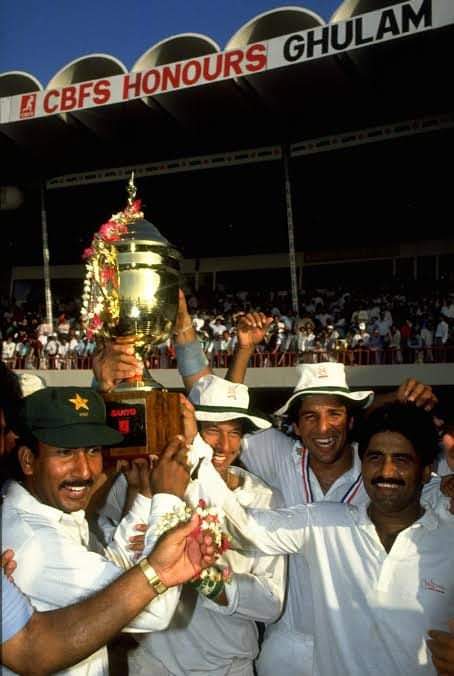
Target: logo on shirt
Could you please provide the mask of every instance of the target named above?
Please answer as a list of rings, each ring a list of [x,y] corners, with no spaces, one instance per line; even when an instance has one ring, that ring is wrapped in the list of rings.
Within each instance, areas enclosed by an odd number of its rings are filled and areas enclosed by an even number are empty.
[[[328,377],[328,372],[325,366],[319,366],[317,369],[317,377],[320,378],[324,378]]]
[[[35,116],[36,108],[36,93],[32,94],[26,94],[21,97],[20,108],[20,119],[30,118]]]
[[[443,594],[447,593],[446,592],[446,588],[443,586],[436,583],[431,579],[423,578],[422,583],[423,588],[429,591],[437,592]]]

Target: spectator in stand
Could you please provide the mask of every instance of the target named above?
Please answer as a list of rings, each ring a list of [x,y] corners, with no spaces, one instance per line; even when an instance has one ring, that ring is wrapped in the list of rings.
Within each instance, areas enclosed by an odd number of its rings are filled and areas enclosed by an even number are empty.
[[[13,360],[15,355],[16,348],[16,344],[14,343],[12,335],[8,335],[5,341],[3,341],[2,348],[2,361],[7,363]]]
[[[433,352],[432,350],[434,337],[433,324],[429,321],[424,321],[420,333],[422,341],[422,345],[424,352],[424,361],[429,362],[434,362]]]
[[[353,335],[351,347],[354,349],[357,348],[367,348],[369,344],[370,334],[366,330],[366,325],[364,322],[360,322],[358,326],[358,331]]]
[[[382,336],[381,336],[378,328],[374,328],[371,335],[369,339],[368,347],[372,354],[371,363],[380,364],[382,363],[382,356],[384,344]]]
[[[212,321],[209,324],[211,328],[213,333],[213,337],[216,339],[218,336],[221,337],[223,333],[227,328],[223,322],[224,322],[224,318],[221,314]]]
[[[323,328],[325,328],[326,327],[328,323],[332,323],[333,319],[333,317],[327,312],[325,307],[323,306],[322,306],[318,308],[318,311],[315,317]]]
[[[200,316],[199,315],[198,311],[196,310],[192,317],[194,327],[196,331],[197,332],[201,331],[203,328],[205,324],[205,320]]]
[[[48,338],[47,342],[44,346],[44,352],[45,356],[49,358],[49,368],[56,368],[56,360],[59,348],[59,343],[55,334],[50,334]]]
[[[312,349],[314,344],[315,338],[315,334],[312,329],[312,323],[306,321],[306,323],[300,326],[297,341],[298,352],[304,361],[306,361],[306,357],[305,353],[309,353]]]
[[[399,329],[394,323],[391,327],[390,332],[389,348],[393,351],[392,354],[392,362],[395,363],[401,364],[403,359],[401,349],[401,334]]]
[[[86,350],[85,350],[87,358],[88,357],[92,357],[96,350],[96,340],[94,336],[91,336],[87,338]]]
[[[70,323],[68,319],[65,314],[66,313],[63,313],[58,317],[57,322],[57,333],[60,334],[68,335],[70,330]]]
[[[329,354],[335,353],[338,346],[338,340],[340,336],[338,331],[333,324],[328,324],[326,328],[326,349]]]
[[[417,326],[413,326],[411,333],[408,340],[408,347],[410,351],[410,359],[411,357],[411,352],[413,352],[413,356],[412,361],[419,363],[423,363],[423,342]]]
[[[402,349],[406,350],[408,344],[408,340],[411,334],[412,329],[413,325],[412,321],[408,317],[400,328],[401,340]]]
[[[69,349],[69,342],[67,336],[61,333],[58,340],[57,366],[60,369],[68,367],[67,361]]]
[[[440,311],[443,316],[449,320],[453,320],[454,318],[454,301],[451,294],[450,298],[445,300],[445,301]]]
[[[435,346],[445,346],[448,340],[449,332],[449,327],[443,315],[440,316],[435,332]]]
[[[384,342],[389,333],[390,328],[393,322],[385,317],[385,313],[383,310],[380,314],[380,318],[373,324],[373,328],[378,330],[379,334],[383,339],[383,343]]]

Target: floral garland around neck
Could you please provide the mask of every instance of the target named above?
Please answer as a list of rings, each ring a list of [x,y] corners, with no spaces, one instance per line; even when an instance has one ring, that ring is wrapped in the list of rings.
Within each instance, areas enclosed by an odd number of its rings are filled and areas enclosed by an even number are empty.
[[[86,262],[86,273],[82,298],[81,318],[88,337],[99,334],[108,335],[111,327],[115,326],[119,318],[119,274],[116,244],[128,231],[128,225],[144,218],[144,214],[141,210],[141,200],[137,199],[133,201],[122,211],[112,215],[110,219],[102,225],[94,236],[90,247],[85,249],[82,257]]]

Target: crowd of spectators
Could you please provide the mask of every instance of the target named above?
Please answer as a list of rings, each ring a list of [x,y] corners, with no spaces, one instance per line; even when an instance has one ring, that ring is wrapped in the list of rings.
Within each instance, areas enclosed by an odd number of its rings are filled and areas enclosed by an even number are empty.
[[[448,289],[423,291],[419,287],[386,289],[378,293],[339,289],[316,289],[301,291],[299,299],[299,316],[292,310],[290,291],[229,291],[221,287],[214,292],[186,292],[188,305],[198,336],[213,367],[227,367],[236,345],[236,324],[241,315],[251,311],[260,311],[274,318],[265,339],[251,359],[251,366],[290,366],[300,362],[341,361],[349,365],[446,362],[454,360],[454,293]],[[2,303],[0,310],[0,325],[2,345],[1,359],[14,368],[90,368],[96,345],[95,338],[87,336],[80,321],[80,301],[56,302],[53,328],[45,322],[43,308],[24,303]],[[175,353],[171,337],[167,342],[150,350],[146,360],[152,368],[170,368],[175,366]]]

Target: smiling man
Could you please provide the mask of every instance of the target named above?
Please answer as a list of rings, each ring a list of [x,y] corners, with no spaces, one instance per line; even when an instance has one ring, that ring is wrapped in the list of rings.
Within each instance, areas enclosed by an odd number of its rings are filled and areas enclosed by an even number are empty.
[[[50,387],[38,391],[23,399],[18,408],[17,416],[10,422],[17,436],[15,449],[10,453],[12,478],[6,485],[2,512],[2,549],[14,549],[18,565],[14,580],[38,611],[55,610],[83,600],[104,588],[135,563],[128,539],[133,525],[138,522],[147,522],[153,510],[153,501],[139,494],[130,511],[120,524],[109,547],[104,550],[90,534],[84,513],[102,470],[102,446],[118,443],[123,437],[105,424],[105,407],[102,398],[90,388]],[[174,586],[165,593],[149,562],[145,559],[145,573],[156,587],[158,595],[128,626],[127,631],[147,632],[165,628],[171,619],[181,590]],[[78,664],[62,673],[80,676],[108,675],[107,649],[103,647]]]
[[[429,480],[433,461],[438,451],[438,436],[430,414],[412,405],[397,403],[376,409],[366,422],[359,444],[364,486],[370,502],[359,505],[320,502],[279,510],[244,509],[212,469],[210,448],[199,444],[199,457],[206,456],[198,471],[198,478],[212,504],[222,509],[237,530],[237,540],[247,550],[253,545],[266,554],[289,553],[302,555],[308,566],[313,595],[314,651],[313,672],[315,676],[372,676],[376,674],[434,675],[435,670],[426,640],[428,632],[440,643],[446,642],[442,673],[452,673],[454,664],[449,656],[449,622],[454,616],[454,526],[442,521],[422,497],[422,488]],[[175,495],[179,494],[185,482],[183,467],[169,466],[166,471],[173,477]]]

